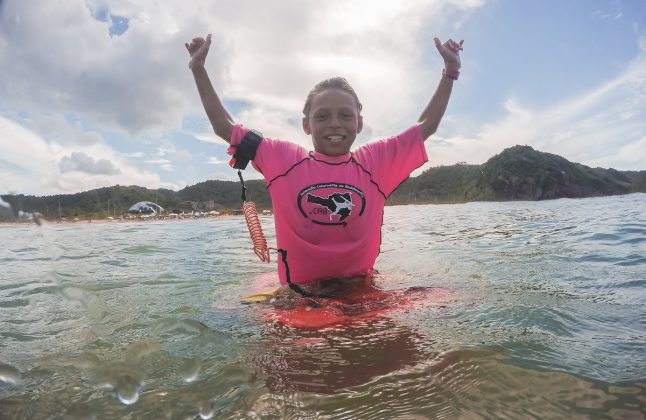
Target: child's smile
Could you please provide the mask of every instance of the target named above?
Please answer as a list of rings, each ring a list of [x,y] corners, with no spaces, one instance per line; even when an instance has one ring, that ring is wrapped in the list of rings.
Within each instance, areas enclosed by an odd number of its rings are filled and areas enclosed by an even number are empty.
[[[325,89],[313,98],[309,114],[303,121],[303,127],[306,133],[311,135],[315,151],[330,156],[340,156],[348,153],[357,135],[362,130],[362,120],[357,108],[357,102],[351,94],[340,89]]]
[[[327,137],[324,137],[332,142],[339,142],[346,138],[344,137],[346,136],[339,136],[333,135],[335,136],[325,136]]]

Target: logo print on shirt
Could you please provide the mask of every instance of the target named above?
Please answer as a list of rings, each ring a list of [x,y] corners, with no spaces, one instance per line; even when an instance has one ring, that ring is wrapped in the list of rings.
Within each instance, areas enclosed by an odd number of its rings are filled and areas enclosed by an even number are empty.
[[[366,202],[363,192],[358,188],[349,184],[335,183],[321,183],[308,186],[299,193],[297,199],[297,205],[302,215],[306,218],[310,219],[314,223],[324,225],[339,225],[346,226],[348,222],[345,220],[354,212],[361,216],[365,208]]]
[[[327,208],[330,212],[329,217],[332,222],[333,216],[340,215],[339,221],[343,221],[351,213],[353,205],[350,193],[334,193],[326,198],[319,197],[311,194],[307,194],[307,202],[314,203]]]

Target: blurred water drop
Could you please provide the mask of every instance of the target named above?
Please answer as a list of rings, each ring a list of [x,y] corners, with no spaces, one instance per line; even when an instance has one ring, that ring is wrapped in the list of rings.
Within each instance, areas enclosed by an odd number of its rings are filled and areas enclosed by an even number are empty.
[[[59,293],[68,300],[79,302],[85,309],[91,320],[95,322],[101,322],[105,321],[109,314],[107,307],[101,298],[97,295],[80,287],[68,285],[61,285],[59,288]]]
[[[35,212],[32,216],[32,220],[38,225],[41,226],[47,223],[47,221],[44,216],[40,213],[39,212]]]
[[[66,250],[65,247],[59,244],[49,242],[45,242],[44,249],[48,257],[53,261],[57,261],[61,260],[64,255]]]
[[[11,365],[5,364],[0,363],[0,381],[4,382],[11,385],[16,385],[20,382],[21,378],[21,374],[19,370]]]
[[[143,388],[144,378],[142,373],[135,366],[124,363],[114,363],[100,366],[95,370],[90,378],[90,384],[98,388],[114,389],[119,400],[123,403],[128,405],[133,404],[139,399],[139,394]]]
[[[179,368],[178,372],[182,379],[186,382],[190,382],[194,381],[197,377],[200,371],[201,367],[201,362],[198,360],[193,358],[185,359]]]
[[[64,366],[72,366],[81,369],[90,369],[94,368],[99,365],[101,361],[99,357],[93,353],[88,351],[85,351],[77,356],[70,356],[63,359],[60,364]]]
[[[159,342],[152,340],[143,340],[132,343],[126,348],[126,352],[125,359],[128,362],[137,362],[143,359],[151,354],[161,351],[161,346]]]
[[[131,405],[138,401],[140,392],[142,387],[138,380],[134,375],[120,375],[116,383],[115,388],[118,398],[121,402],[127,405]]]
[[[101,361],[99,357],[93,353],[88,351],[83,351],[75,360],[75,366],[85,369],[93,368],[99,365]]]
[[[10,204],[4,201],[0,195],[0,208],[11,209],[11,208]]]
[[[205,400],[207,401],[199,401],[198,403],[198,407],[199,415],[201,419],[210,419],[214,417],[215,411],[213,404],[213,402],[209,400]]]
[[[191,314],[196,314],[197,312],[195,309],[189,306],[186,306],[184,305],[179,307],[174,311],[172,312]]]
[[[63,417],[63,420],[96,420],[96,414],[91,411],[89,407],[84,406],[82,405],[76,404],[69,407]]]
[[[176,333],[185,333],[197,335],[201,335],[210,330],[208,326],[199,321],[191,319],[183,319],[165,318],[156,323],[152,330],[157,334]]]

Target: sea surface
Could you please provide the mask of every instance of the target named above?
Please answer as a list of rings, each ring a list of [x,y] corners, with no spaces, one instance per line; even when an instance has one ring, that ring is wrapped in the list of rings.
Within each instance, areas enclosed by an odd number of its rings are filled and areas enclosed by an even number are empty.
[[[386,207],[384,219],[382,252],[377,262],[379,287],[389,290],[423,286],[445,291],[450,297],[441,304],[400,308],[381,316],[331,328],[307,330],[288,328],[262,316],[268,309],[266,304],[241,304],[259,275],[275,270],[273,265],[260,262],[252,251],[245,220],[237,217],[140,223],[4,224],[0,230],[0,419],[240,419],[377,419],[600,418],[635,419],[646,417],[646,193],[612,197],[534,202],[480,203]],[[261,217],[270,244],[274,241],[273,218]]]

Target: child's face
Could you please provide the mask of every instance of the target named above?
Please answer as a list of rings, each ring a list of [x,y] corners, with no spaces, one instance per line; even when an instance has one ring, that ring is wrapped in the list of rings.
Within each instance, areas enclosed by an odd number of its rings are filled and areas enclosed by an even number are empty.
[[[308,116],[303,119],[303,127],[306,134],[311,135],[315,151],[330,156],[340,156],[348,153],[357,135],[361,131],[363,124],[357,108],[357,103],[351,94],[342,90],[333,88],[324,90],[314,96]]]

